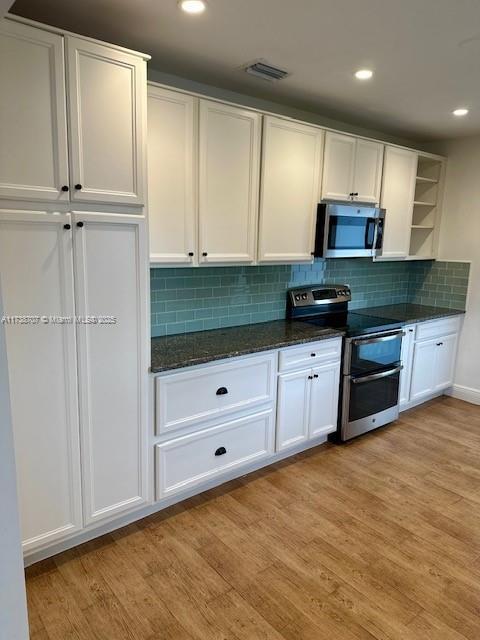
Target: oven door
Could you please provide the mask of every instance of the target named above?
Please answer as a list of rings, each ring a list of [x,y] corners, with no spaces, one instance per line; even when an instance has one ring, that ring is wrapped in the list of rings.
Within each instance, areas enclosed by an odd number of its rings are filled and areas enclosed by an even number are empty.
[[[315,249],[315,255],[319,257],[371,257],[381,255],[383,232],[383,223],[385,212],[375,208],[344,205],[324,204],[319,207],[317,222],[317,233]]]
[[[353,338],[346,339],[344,365],[344,374],[353,376],[366,375],[386,368],[395,366],[401,359],[401,355],[402,337],[406,334],[401,330],[396,330],[363,337]]]
[[[344,441],[389,423],[397,419],[399,414],[399,388],[402,365],[396,367],[365,376],[354,377],[350,376],[344,376],[343,403],[342,410],[341,439]]]

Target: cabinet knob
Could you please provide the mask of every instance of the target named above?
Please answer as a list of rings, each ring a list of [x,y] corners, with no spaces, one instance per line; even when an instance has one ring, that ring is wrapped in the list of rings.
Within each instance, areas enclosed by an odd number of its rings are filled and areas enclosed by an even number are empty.
[[[410,328],[409,331],[411,333],[413,333],[414,330]]]
[[[311,353],[311,357],[316,357],[316,353]]]
[[[67,185],[63,185],[61,188],[62,192],[68,192],[69,190],[69,186]]]
[[[66,230],[70,230],[71,229],[71,225],[67,223],[66,225],[65,223],[63,228]]]
[[[439,342],[439,344],[438,342],[436,346],[443,346],[443,342]]]
[[[219,447],[215,452],[215,456],[219,456],[223,455],[227,453],[227,451],[225,447]]]
[[[82,189],[82,185],[78,183],[76,185],[75,183],[75,188],[76,190],[80,190]]]
[[[221,387],[216,391],[216,395],[221,396],[219,395],[224,395],[228,394],[228,389],[225,387]]]
[[[313,374],[315,375],[312,377],[317,378],[320,376],[318,374]]]
[[[82,221],[78,221],[80,222],[77,222],[76,226],[80,228],[81,228],[85,225],[84,224]]]
[[[207,257],[208,255],[208,253],[207,252],[203,252],[202,255],[203,257]]]
[[[310,374],[308,377],[309,380],[312,380],[313,378],[312,374],[311,376]]]
[[[194,256],[194,252],[189,252],[188,255],[189,257],[193,257]]]

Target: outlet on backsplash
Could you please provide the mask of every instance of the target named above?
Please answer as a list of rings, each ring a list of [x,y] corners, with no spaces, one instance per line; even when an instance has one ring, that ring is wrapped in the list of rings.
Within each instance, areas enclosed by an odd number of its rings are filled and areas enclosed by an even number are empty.
[[[465,310],[470,264],[454,262],[373,262],[369,258],[317,260],[312,264],[247,267],[175,268],[151,268],[151,309],[152,337],[281,319],[285,317],[286,289],[304,284],[327,283],[350,284],[352,291],[351,309],[408,302]]]

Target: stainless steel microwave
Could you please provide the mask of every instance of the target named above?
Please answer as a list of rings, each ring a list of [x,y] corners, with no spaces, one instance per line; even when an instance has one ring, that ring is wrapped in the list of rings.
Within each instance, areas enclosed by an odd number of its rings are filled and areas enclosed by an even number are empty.
[[[314,256],[319,257],[330,258],[353,257],[379,257],[382,253],[383,239],[386,210],[377,208],[352,204],[322,203],[318,205]]]

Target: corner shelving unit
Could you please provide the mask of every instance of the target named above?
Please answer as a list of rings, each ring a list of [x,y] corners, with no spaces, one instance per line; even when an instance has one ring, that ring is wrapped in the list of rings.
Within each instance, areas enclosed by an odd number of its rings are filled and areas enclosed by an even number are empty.
[[[437,238],[440,219],[440,210],[444,171],[444,159],[433,155],[420,153],[418,157],[418,163],[412,221],[409,260],[430,260],[435,258]]]

